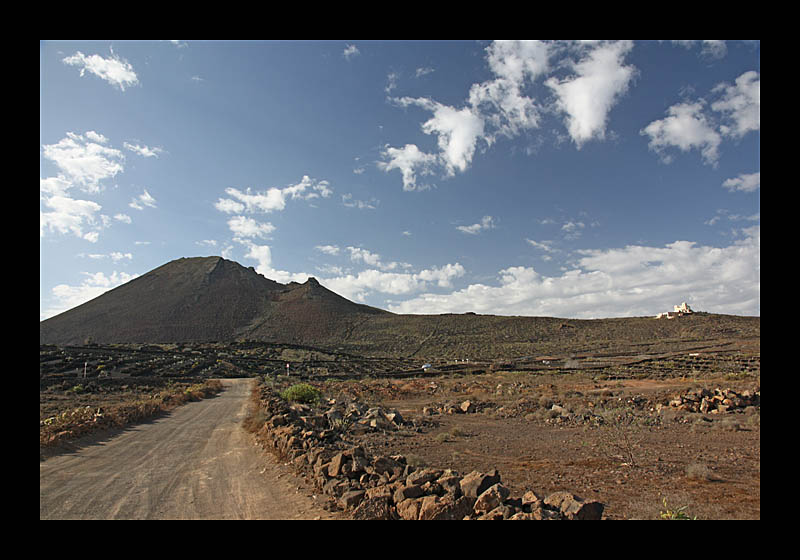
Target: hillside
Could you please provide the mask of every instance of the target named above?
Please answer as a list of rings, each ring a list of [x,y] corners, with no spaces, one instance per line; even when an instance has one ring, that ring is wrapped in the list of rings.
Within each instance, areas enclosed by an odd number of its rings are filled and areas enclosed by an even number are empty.
[[[217,257],[179,258],[75,308],[40,323],[40,344],[65,344],[142,342],[147,343],[251,340],[264,342],[305,344],[364,356],[463,359],[488,359],[588,352],[657,352],[664,348],[726,340],[750,341],[757,346],[760,338],[760,318],[699,313],[675,319],[644,317],[584,320],[543,317],[514,317],[470,314],[399,315],[350,301],[327,289],[311,278],[305,283],[280,284],[234,262]]]
[[[218,257],[197,257],[174,260],[71,310],[40,322],[40,344],[82,344],[88,341],[99,343],[140,342],[190,342],[223,341],[248,338],[292,340],[301,338],[330,337],[329,329],[337,329],[342,321],[351,316],[389,313],[351,302],[320,286],[314,278],[303,284],[280,284],[234,262]]]

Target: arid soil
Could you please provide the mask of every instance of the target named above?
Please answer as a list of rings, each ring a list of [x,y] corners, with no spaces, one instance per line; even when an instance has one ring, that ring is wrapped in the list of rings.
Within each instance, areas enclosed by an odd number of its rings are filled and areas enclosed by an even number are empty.
[[[635,378],[606,379],[592,371],[575,371],[551,375],[505,372],[466,376],[456,375],[414,379],[331,383],[320,386],[326,393],[340,399],[359,398],[373,405],[396,410],[416,428],[351,435],[350,439],[376,454],[403,454],[416,465],[453,469],[461,473],[497,469],[514,496],[531,489],[544,495],[563,490],[606,504],[604,519],[660,519],[660,513],[681,508],[686,515],[700,519],[760,519],[760,404],[720,414],[701,414],[669,407],[669,399],[690,390],[724,388],[759,391],[760,367],[737,372],[720,373],[723,364],[734,359],[729,353],[709,353],[706,358],[721,365],[703,372],[677,371],[665,379],[663,363],[649,364],[655,378],[648,378],[644,367]],[[593,419],[602,414],[612,418],[614,412],[628,412],[633,422],[597,424]],[[468,400],[476,411],[464,413],[457,407]],[[553,405],[569,412],[553,414]]]

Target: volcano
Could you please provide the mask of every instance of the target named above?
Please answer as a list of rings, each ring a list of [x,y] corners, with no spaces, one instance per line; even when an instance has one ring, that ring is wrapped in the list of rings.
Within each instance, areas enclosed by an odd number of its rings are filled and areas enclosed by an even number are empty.
[[[281,284],[233,261],[215,256],[186,258],[174,260],[72,309],[40,322],[40,344],[129,343],[229,341],[239,339],[290,342],[328,339],[363,317],[391,314],[387,311],[352,302],[325,288],[313,277],[302,283]]]

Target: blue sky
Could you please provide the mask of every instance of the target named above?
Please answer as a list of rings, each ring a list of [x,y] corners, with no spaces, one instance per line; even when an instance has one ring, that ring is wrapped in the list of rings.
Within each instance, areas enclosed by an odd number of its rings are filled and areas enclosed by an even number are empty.
[[[654,315],[684,301],[698,311],[760,316],[760,44],[756,41],[302,41],[236,42],[204,41],[44,41],[40,43],[40,320],[73,307],[178,257],[222,255],[279,282],[304,281],[310,276],[347,298],[400,313],[480,313],[588,318]]]

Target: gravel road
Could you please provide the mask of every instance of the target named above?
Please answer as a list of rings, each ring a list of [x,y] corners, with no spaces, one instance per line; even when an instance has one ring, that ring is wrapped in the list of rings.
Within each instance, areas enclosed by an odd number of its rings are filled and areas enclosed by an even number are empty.
[[[187,404],[156,420],[129,428],[113,436],[80,446],[74,451],[40,461],[40,519],[337,519],[336,515],[323,509],[308,492],[298,489],[298,483],[289,470],[255,445],[252,435],[243,430],[241,424],[245,417],[252,380],[246,379],[223,380],[226,389],[216,397]]]

